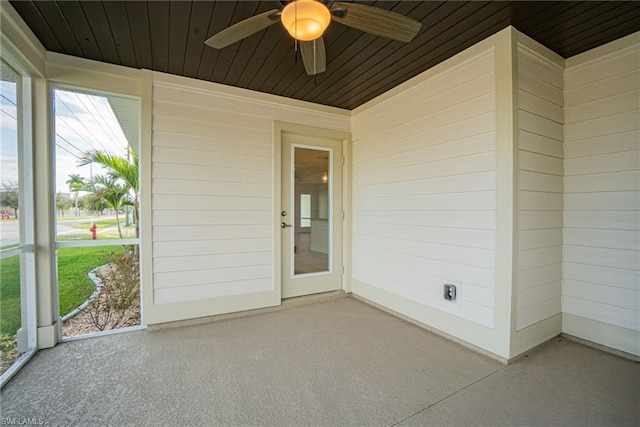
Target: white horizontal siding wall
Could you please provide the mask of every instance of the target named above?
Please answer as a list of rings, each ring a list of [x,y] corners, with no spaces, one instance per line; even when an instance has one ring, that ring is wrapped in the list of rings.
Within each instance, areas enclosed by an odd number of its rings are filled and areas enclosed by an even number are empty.
[[[562,275],[563,147],[564,137],[564,68],[526,46],[518,44],[517,52],[518,147],[518,229],[516,307],[516,330],[520,330],[561,313]]]
[[[153,242],[154,303],[162,304],[265,291],[273,288],[272,261],[272,146],[271,121],[265,117],[253,117],[226,109],[224,102],[217,102],[213,93],[194,93],[190,89],[155,81],[153,91]]]
[[[640,58],[640,33],[568,61],[566,72],[566,129],[565,160],[564,263],[563,290],[564,332],[635,354],[640,354]]]
[[[349,130],[349,113],[341,110],[292,104],[291,100],[279,102],[275,96],[265,102],[265,96],[176,77],[154,74],[153,89],[152,163],[153,287],[155,305],[186,303],[216,298],[235,297],[273,291],[274,285],[273,186],[274,165],[273,121],[278,120],[342,130]],[[184,318],[197,317],[185,305]],[[215,314],[225,310],[213,307],[208,314]]]
[[[377,289],[385,294],[418,304],[426,314],[417,320],[429,324],[429,308],[492,329],[494,322],[495,243],[496,217],[496,128],[495,60],[494,49],[486,46],[465,60],[415,84],[409,89],[373,105],[356,110],[352,120],[353,152],[353,292],[372,299]],[[442,284],[452,282],[459,286],[457,302],[444,301]],[[376,302],[409,316],[409,311],[380,297]],[[444,332],[456,335],[454,331],[440,328]]]

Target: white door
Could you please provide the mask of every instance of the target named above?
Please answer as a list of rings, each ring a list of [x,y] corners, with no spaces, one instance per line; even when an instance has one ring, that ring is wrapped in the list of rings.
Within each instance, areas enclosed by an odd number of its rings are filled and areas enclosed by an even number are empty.
[[[342,141],[338,140],[287,133],[282,134],[282,203],[280,216],[282,239],[282,298],[286,298],[341,289],[342,267]]]

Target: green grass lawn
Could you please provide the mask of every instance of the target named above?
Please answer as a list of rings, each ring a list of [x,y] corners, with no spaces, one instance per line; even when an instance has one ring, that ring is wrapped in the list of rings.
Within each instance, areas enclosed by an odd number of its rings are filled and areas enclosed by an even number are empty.
[[[98,239],[115,239],[120,238],[117,228],[117,222],[114,217],[110,219],[98,220],[94,221],[98,231]],[[86,233],[79,232],[78,234],[73,234],[59,235],[57,239],[66,241],[73,240],[92,240],[91,234],[89,231],[92,225],[92,224],[88,222],[72,224],[71,227],[81,230],[87,230]],[[121,230],[124,238],[135,238],[135,225],[125,226],[124,217],[120,218]],[[105,229],[109,229],[106,233]]]
[[[98,229],[101,229],[109,227],[113,227],[117,225],[117,222],[115,218],[110,219],[101,220],[94,220],[94,224],[96,225]],[[89,230],[92,225],[88,222],[81,223],[72,224],[72,228],[85,229]],[[121,227],[124,229],[125,222],[124,217],[120,218]]]
[[[20,314],[20,270],[19,255],[0,260],[0,334],[4,334],[11,335],[15,334],[21,323]]]
[[[67,241],[88,240],[92,240],[91,233],[87,232],[86,234],[73,234],[59,235],[57,238],[58,241]],[[114,239],[118,239],[120,238],[116,229],[114,229],[107,232],[100,233],[96,236],[98,240]],[[135,238],[135,229],[127,227],[122,229],[123,237],[125,239],[131,239]],[[127,236],[126,230],[130,231]]]
[[[122,249],[120,246],[110,247],[63,248],[58,249],[58,282],[60,306],[60,315],[64,316],[78,306],[91,295],[94,289],[94,283],[87,277],[87,273],[97,267],[106,263],[109,255],[121,253]],[[19,256],[0,260],[0,333],[13,335],[21,325],[20,312],[20,279]]]
[[[93,282],[86,275],[95,268],[108,262],[109,256],[122,251],[121,247],[115,247],[59,248],[58,251],[58,289],[60,306],[60,316],[63,317],[77,307],[93,293],[95,287]]]
[[[86,219],[95,218],[98,216],[94,215],[82,215],[76,216],[72,214],[60,215],[58,214],[56,217],[57,221],[73,220],[82,219]]]

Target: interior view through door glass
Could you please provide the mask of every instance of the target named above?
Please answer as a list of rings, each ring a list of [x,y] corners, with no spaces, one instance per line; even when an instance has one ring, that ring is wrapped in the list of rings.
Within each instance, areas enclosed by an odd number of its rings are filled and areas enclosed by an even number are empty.
[[[330,271],[330,199],[329,188],[331,188],[330,151],[308,148],[294,147],[294,188],[295,214],[294,275],[324,272]]]

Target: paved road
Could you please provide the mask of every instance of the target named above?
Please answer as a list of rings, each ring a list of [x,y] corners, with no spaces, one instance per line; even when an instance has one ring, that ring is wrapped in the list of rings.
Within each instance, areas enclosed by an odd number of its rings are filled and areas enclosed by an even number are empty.
[[[16,220],[0,220],[0,247],[19,243],[19,222]],[[66,219],[62,218],[58,218],[57,227],[57,234],[61,235],[78,234],[89,233],[89,230],[74,228],[73,225],[84,223],[90,223],[93,218],[82,218],[78,219],[70,218]],[[115,219],[115,216],[102,216],[98,218],[101,220]],[[111,229],[111,227],[97,231],[98,233],[105,232]]]
[[[19,221],[11,219],[13,220],[0,220],[0,247],[14,244],[19,243]]]

